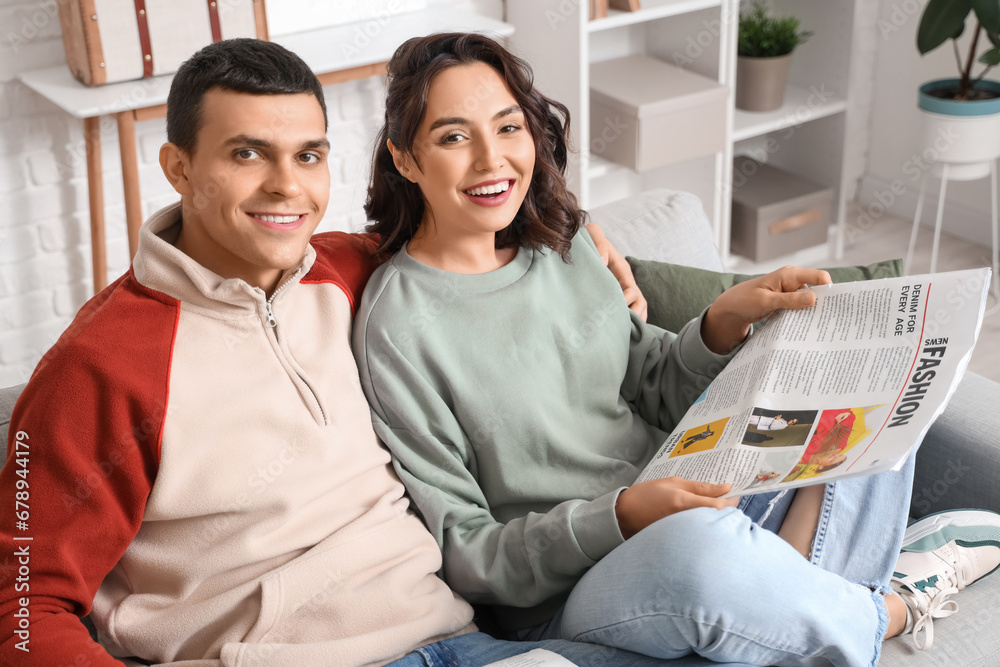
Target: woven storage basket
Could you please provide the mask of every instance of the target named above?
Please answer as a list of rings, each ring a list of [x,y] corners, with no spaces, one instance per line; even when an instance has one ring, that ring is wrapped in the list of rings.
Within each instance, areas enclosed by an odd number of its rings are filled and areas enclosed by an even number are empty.
[[[59,10],[67,63],[74,77],[89,87],[174,73],[181,63],[203,46],[225,39],[240,37],[256,37],[268,39],[264,0],[59,0]]]

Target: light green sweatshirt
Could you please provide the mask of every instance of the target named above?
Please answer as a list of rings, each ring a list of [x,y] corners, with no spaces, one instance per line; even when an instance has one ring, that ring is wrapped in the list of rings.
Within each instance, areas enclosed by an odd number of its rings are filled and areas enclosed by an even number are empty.
[[[623,541],[614,512],[619,492],[632,483],[677,421],[729,359],[712,353],[702,343],[699,317],[685,326],[677,336],[646,324],[628,309],[618,283],[602,262],[586,231],[574,237],[569,264],[555,253],[521,248],[512,262],[493,272],[474,275],[454,274],[427,266],[410,257],[404,249],[371,276],[354,326],[353,345],[376,431],[392,452],[398,472],[444,554],[443,576],[455,591],[473,602],[495,604],[502,625],[513,630],[536,625],[552,617],[579,577]]]

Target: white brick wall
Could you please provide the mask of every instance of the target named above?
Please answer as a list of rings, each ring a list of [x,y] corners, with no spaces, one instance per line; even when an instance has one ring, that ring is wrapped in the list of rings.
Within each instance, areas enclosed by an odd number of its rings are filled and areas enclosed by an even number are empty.
[[[5,211],[0,221],[0,387],[23,383],[44,352],[53,344],[92,291],[90,236],[84,142],[81,123],[15,80],[19,73],[65,64],[56,0],[0,0],[0,210]],[[326,88],[333,152],[331,158],[331,203],[319,231],[358,229],[364,225],[363,202],[372,142],[382,114],[382,79],[375,78]],[[112,118],[101,119],[109,281],[128,269],[128,253],[116,128]],[[136,124],[144,216],[177,199],[156,163],[159,147],[165,140],[165,121],[153,120]],[[502,17],[502,0],[428,0],[431,5],[463,6],[498,18]]]

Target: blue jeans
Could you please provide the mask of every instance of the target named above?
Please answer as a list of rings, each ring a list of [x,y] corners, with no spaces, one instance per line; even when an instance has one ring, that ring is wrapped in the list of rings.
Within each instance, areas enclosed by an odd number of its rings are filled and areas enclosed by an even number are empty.
[[[906,525],[913,472],[913,455],[900,471],[840,481],[827,486],[809,561],[776,535],[794,492],[743,497],[738,508],[688,510],[663,519],[637,534],[600,561],[578,582],[565,605],[549,623],[518,635],[530,640],[556,638],[596,643],[667,659],[697,654],[714,662],[761,665],[876,665],[889,619],[884,599]]]
[[[498,640],[481,633],[471,633],[429,644],[392,663],[386,667],[478,667],[539,648],[560,654],[580,667],[685,667],[704,664],[700,657],[690,662],[684,659],[677,661],[667,661],[609,647],[563,640],[547,640],[527,642]]]

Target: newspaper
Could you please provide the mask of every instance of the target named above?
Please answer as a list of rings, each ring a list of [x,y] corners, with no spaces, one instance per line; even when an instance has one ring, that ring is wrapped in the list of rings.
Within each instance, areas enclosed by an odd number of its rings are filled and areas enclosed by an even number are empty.
[[[576,663],[572,662],[560,655],[543,649],[535,649],[528,652],[486,665],[484,667],[575,667]]]
[[[990,284],[990,268],[807,288],[818,297],[815,306],[804,310],[775,312],[750,339],[691,407],[636,482],[672,476],[733,485],[729,497],[773,491],[898,469],[944,408],[966,368],[981,326]]]

